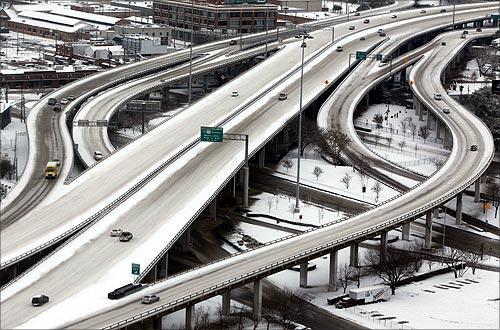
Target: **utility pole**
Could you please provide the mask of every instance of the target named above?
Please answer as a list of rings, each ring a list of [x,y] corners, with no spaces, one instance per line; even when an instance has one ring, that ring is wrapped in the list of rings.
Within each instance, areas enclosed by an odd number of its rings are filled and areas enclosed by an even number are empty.
[[[191,35],[190,52],[189,73],[189,77],[188,98],[188,106],[191,105],[192,97],[192,67],[193,49],[192,51],[193,45],[194,24],[194,0],[191,0]]]
[[[266,32],[265,49],[265,57],[269,56],[268,55],[268,24],[269,8],[269,4],[267,0],[266,3],[266,20],[265,24],[266,28]]]
[[[456,5],[454,0],[453,7],[452,23],[452,30],[455,30],[455,11]]]

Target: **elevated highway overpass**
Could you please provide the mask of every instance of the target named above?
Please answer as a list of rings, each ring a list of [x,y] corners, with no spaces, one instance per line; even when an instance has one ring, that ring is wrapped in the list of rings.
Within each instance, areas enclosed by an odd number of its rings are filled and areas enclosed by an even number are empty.
[[[21,324],[34,316],[32,307],[26,310],[22,301],[33,292],[52,290],[56,282],[60,286],[50,295],[61,304],[69,303],[68,299],[74,298],[73,294],[91,283],[99,283],[99,292],[114,289],[110,285],[111,281],[107,274],[121,274],[129,270],[130,260],[141,257],[140,245],[154,246],[153,242],[166,242],[165,235],[172,235],[169,231],[175,226],[187,225],[186,219],[195,216],[209,201],[209,196],[214,197],[213,187],[221,187],[241,165],[242,153],[242,146],[234,142],[218,145],[203,146],[198,144],[166,169],[165,178],[159,178],[147,188],[147,196],[134,196],[127,207],[123,206],[107,218],[107,223],[99,222],[51,257],[34,270],[14,284],[19,286],[17,290],[12,285],[3,291],[3,310],[7,310],[12,324]],[[333,246],[368,234],[372,234],[396,225],[426,211],[427,207],[436,202],[437,196],[449,191],[452,181],[448,182],[447,187],[441,187],[434,182],[440,178],[433,178],[413,190],[411,194],[401,196],[404,205],[401,209],[395,208],[395,200],[386,204],[391,204],[390,213],[382,214],[389,209],[386,205],[381,206],[382,210],[374,209],[363,215],[339,223],[335,230],[326,227],[312,233],[301,234],[301,243],[291,247],[297,238],[292,238],[289,243],[280,243],[276,247],[277,256],[268,255],[265,259],[253,260],[267,266],[272,259],[280,265],[291,263],[317,252],[322,253]],[[246,118],[239,120],[235,117],[224,126],[228,131],[249,133],[253,136],[251,150],[255,151],[265,143],[266,136],[272,136],[297,110],[291,109],[290,103],[277,102],[276,94],[261,98],[254,108],[249,106],[249,110],[238,115]],[[336,72],[346,70],[348,59],[334,51],[308,64],[305,86],[306,103],[311,100],[327,79],[331,81]],[[118,218],[120,225],[130,226],[135,233],[139,233],[139,238],[132,241],[125,247],[110,240],[106,233]],[[298,103],[298,90],[297,73],[279,86],[285,88],[289,94],[288,102]],[[345,45],[345,52],[352,52],[362,47],[367,47],[381,39],[374,35],[367,39],[365,44]],[[55,268],[51,262],[60,257],[63,251],[73,251],[73,256]],[[242,262],[251,269],[253,275],[263,274],[276,265],[259,269],[249,261]],[[56,312],[59,305],[52,309],[45,307],[36,311],[42,319]],[[99,303],[105,303],[108,307],[109,301],[95,300],[90,299],[89,311],[106,307]],[[477,173],[488,160],[481,158],[477,153],[475,164],[471,164]],[[84,269],[90,266],[100,270],[95,274],[75,274],[75,269]],[[411,35],[412,31],[404,32],[404,26],[391,28],[389,33],[407,33]],[[112,264],[111,259],[120,260],[110,272],[99,268],[99,264],[105,268]],[[34,274],[40,270],[44,273],[53,270],[32,284],[29,276],[39,277],[40,273]],[[324,43],[326,38],[319,31],[312,41]],[[371,222],[362,220],[354,226],[354,219],[359,217],[371,218]],[[95,297],[87,291],[78,295],[85,301],[89,301],[84,297]],[[422,21],[415,25],[415,29],[421,29],[430,22]],[[419,187],[432,188],[433,194],[424,194]],[[186,204],[180,203],[187,196],[194,202]],[[90,249],[79,248],[91,239]],[[66,279],[68,272],[74,274],[78,279]],[[218,273],[222,277],[237,269],[233,267],[224,274]],[[374,222],[383,219],[391,219],[380,225]],[[280,244],[290,244],[289,249],[279,248]],[[288,253],[294,257],[290,259],[280,258]],[[296,61],[291,51],[285,55]],[[169,222],[159,223],[161,218],[169,218]],[[356,230],[356,234],[345,236],[350,230]],[[417,198],[421,198],[425,206],[421,207]],[[146,259],[154,257],[155,249]],[[306,242],[305,246],[300,246],[304,237]],[[329,242],[317,247],[318,242]],[[300,251],[307,251],[303,254],[295,255]],[[218,277],[213,277],[213,281],[218,282]],[[16,320],[10,318],[15,316],[21,318]],[[266,61],[261,64],[260,69],[265,65]],[[60,285],[63,281],[71,283]],[[174,291],[172,300],[177,296]],[[92,266],[88,264],[94,258]],[[258,141],[259,135],[264,140]],[[119,155],[124,148],[114,155]],[[194,291],[200,287],[192,287]],[[462,153],[454,156],[461,157]],[[233,90],[232,86],[226,90]],[[70,247],[74,242],[76,246]],[[3,319],[6,314],[1,314]],[[354,227],[348,227],[352,223]],[[100,255],[96,261],[96,255]],[[197,133],[197,128],[193,135]]]

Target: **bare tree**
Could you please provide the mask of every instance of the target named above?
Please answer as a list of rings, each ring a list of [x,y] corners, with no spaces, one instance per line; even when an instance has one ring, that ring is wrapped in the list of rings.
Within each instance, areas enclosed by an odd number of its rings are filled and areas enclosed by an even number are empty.
[[[472,270],[472,274],[474,275],[476,270],[481,263],[481,255],[477,253],[474,252],[476,251],[469,251],[465,253],[465,260],[467,267],[468,267]]]
[[[282,290],[275,288],[271,290],[269,305],[276,313],[276,315],[279,319],[279,323],[282,325],[283,329],[290,329],[291,325],[302,312],[302,302],[300,298],[302,294],[298,292],[294,293],[286,289]]]
[[[495,182],[488,186],[487,190],[487,194],[491,196],[492,204],[495,209],[494,219],[498,216],[498,211],[500,207],[500,183],[496,182]]]
[[[441,168],[444,164],[445,163],[444,160],[435,158],[433,160],[433,164],[435,165],[436,169],[437,170]]]
[[[283,165],[286,169],[288,173],[288,171],[289,169],[293,167],[294,163],[293,161],[289,159],[286,159],[283,161]]]
[[[391,146],[391,144],[393,140],[392,136],[391,137],[387,137],[386,139],[388,144],[389,149]]]
[[[404,141],[400,141],[398,144],[398,146],[400,147],[401,153],[403,150],[406,146],[406,142]]]
[[[419,135],[424,139],[424,143],[425,143],[427,138],[429,137],[431,132],[429,128],[426,126],[420,126],[419,129]]]
[[[269,214],[271,211],[271,209],[274,202],[274,196],[268,196],[267,200],[268,210]]]
[[[304,154],[304,152],[307,147],[318,140],[318,128],[316,123],[317,122],[312,120],[307,117],[305,117],[302,128],[302,135],[300,151],[302,157]]]
[[[346,189],[349,189],[351,178],[352,180],[352,176],[348,174],[350,173],[345,173],[345,174],[341,179],[340,181],[346,186]]]
[[[348,144],[352,142],[347,135],[338,130],[332,129],[328,129],[320,131],[320,137],[318,147],[318,151],[324,155],[330,157],[334,164],[341,164],[341,154]]]
[[[414,252],[415,248],[410,246],[410,250],[400,250],[389,246],[385,254],[385,261],[380,266],[381,253],[380,249],[369,249],[365,254],[365,263],[372,274],[378,276],[384,283],[390,287],[393,295],[395,294],[396,288],[403,280],[412,277],[418,270],[421,266],[422,260],[418,254]]]
[[[343,293],[345,293],[347,288],[352,282],[353,271],[352,267],[347,264],[348,263],[344,263],[339,267],[338,272],[338,279],[342,288],[343,288]]]
[[[479,71],[481,75],[486,75],[490,69],[494,68],[495,58],[495,50],[492,49],[487,47],[478,47],[474,49],[474,55],[476,59],[478,65]]]
[[[322,168],[318,167],[319,166],[315,166],[315,168],[313,170],[313,176],[314,174],[317,180],[318,180],[320,175],[324,172],[323,171]]]
[[[459,272],[459,268],[461,267],[465,260],[465,255],[464,251],[454,248],[445,246],[441,252],[442,252],[442,261],[453,271],[455,278],[458,278]]]
[[[412,135],[413,140],[415,140],[415,136],[416,136],[418,130],[417,129],[417,125],[411,121],[409,121],[407,125],[409,131]]]
[[[382,114],[380,113],[376,114],[373,115],[372,121],[376,124],[376,128],[379,129],[383,128],[382,127],[383,121],[384,119]]]
[[[408,128],[408,121],[405,119],[404,119],[400,121],[400,126],[404,137],[406,136],[406,132]]]
[[[375,181],[375,182],[371,188],[371,192],[372,191],[376,194],[375,203],[378,203],[379,197],[380,192],[383,190],[383,186],[377,181]]]

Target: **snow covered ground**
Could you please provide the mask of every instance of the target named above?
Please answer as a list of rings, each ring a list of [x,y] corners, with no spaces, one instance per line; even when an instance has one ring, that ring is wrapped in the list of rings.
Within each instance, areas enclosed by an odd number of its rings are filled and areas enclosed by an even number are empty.
[[[302,9],[298,8],[294,8],[289,6],[287,10],[287,15],[292,16],[302,17],[311,19],[318,20],[324,19],[346,14],[346,3],[341,1],[322,1],[322,8],[328,8],[328,12],[324,11],[314,12],[316,11],[306,11]],[[360,5],[348,3],[348,9],[350,13],[354,13]],[[333,12],[334,5],[341,6],[343,10],[338,12]],[[285,10],[281,9],[283,11]]]
[[[28,140],[25,123],[20,121],[20,119],[12,117],[11,122],[4,129],[0,130],[0,153],[2,157],[8,159],[13,165],[17,158],[17,177],[21,176],[25,167],[28,155]],[[9,178],[10,184],[15,183],[16,177],[14,173],[13,177]]]
[[[466,62],[466,69],[459,74],[462,76],[459,80],[467,80],[473,82],[467,83],[463,82],[455,83],[450,83],[447,91],[449,95],[471,94],[480,89],[484,87],[491,87],[491,80],[488,79],[480,73],[478,63],[476,59],[473,59]],[[463,86],[462,93],[460,90],[460,86]]]

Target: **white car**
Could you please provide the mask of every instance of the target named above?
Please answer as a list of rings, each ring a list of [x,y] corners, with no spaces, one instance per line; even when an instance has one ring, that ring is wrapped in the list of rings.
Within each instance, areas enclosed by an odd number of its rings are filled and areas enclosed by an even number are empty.
[[[60,103],[64,105],[68,103],[69,102],[68,99],[64,98],[63,97],[60,101]]]
[[[153,294],[149,295],[144,296],[141,300],[141,303],[146,304],[150,304],[154,302],[159,301],[159,297]]]
[[[122,234],[122,230],[120,229],[112,229],[110,232],[110,236],[113,237],[118,237]]]
[[[239,95],[240,94],[236,91],[233,91],[231,95],[233,97],[238,97]]]
[[[94,159],[97,161],[101,160],[103,157],[103,155],[101,151],[94,151]]]

